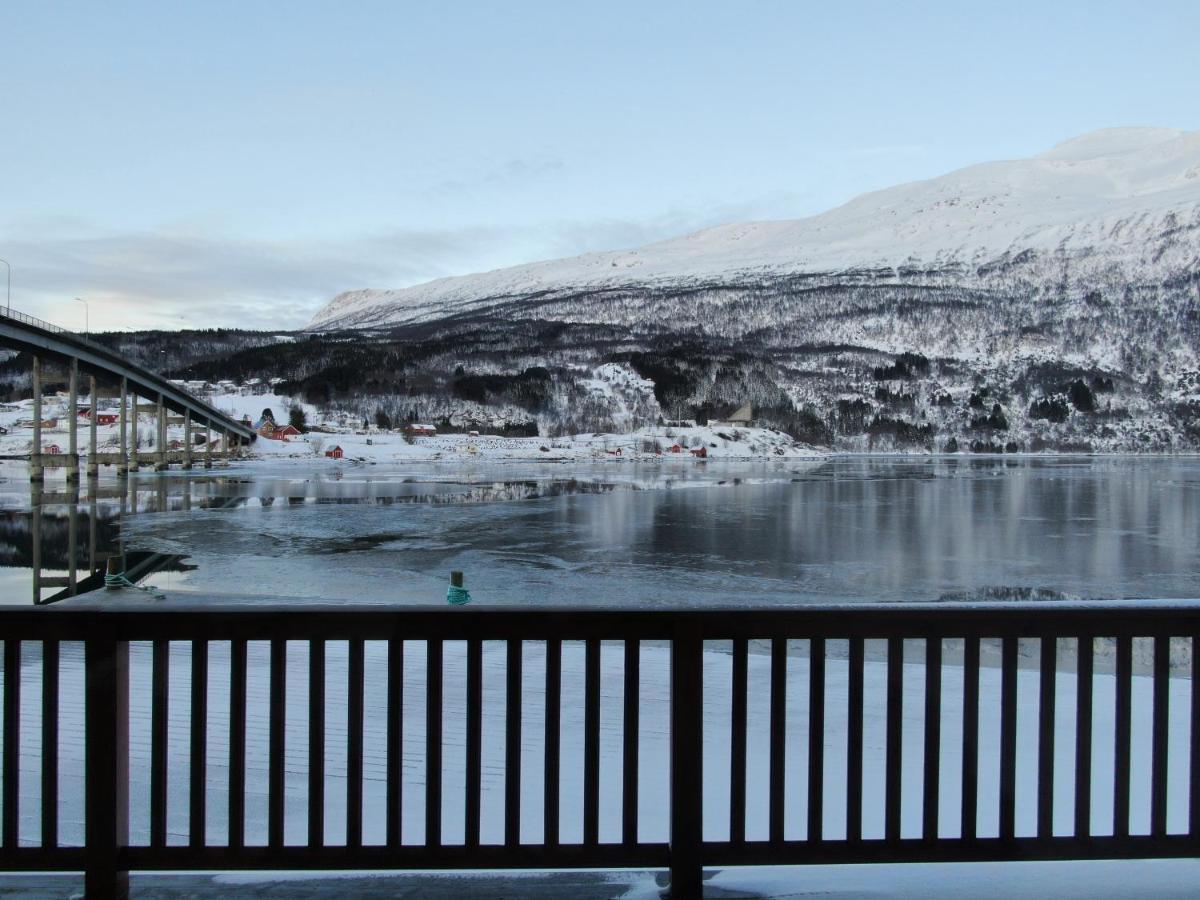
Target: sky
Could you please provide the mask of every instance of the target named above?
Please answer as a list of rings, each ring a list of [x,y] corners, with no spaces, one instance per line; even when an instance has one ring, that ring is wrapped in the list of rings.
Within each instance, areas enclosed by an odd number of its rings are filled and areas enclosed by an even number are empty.
[[[12,265],[11,306],[75,329],[208,328],[300,329],[321,306],[342,290],[403,287],[432,279],[590,251],[633,247],[723,222],[810,216],[868,191],[989,160],[1028,156],[1096,128],[1131,125],[1200,129],[1200,2],[1120,2],[738,2],[303,2],[56,2],[0,0],[0,257]]]

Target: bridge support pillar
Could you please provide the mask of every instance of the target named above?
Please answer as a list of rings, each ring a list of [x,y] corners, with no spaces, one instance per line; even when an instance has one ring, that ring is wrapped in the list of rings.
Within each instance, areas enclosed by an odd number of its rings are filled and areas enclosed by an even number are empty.
[[[68,482],[79,481],[78,428],[78,363],[77,359],[72,359],[69,368],[68,409],[68,465],[66,475]]]
[[[98,407],[97,384],[95,376],[89,376],[89,397],[91,404],[91,413],[89,419],[89,442],[86,472],[88,478],[93,479],[98,477],[98,464],[97,427]]]
[[[129,457],[129,472],[138,472],[140,467],[139,450],[140,450],[138,400],[138,395],[135,390],[131,396],[131,437],[132,445]]]
[[[127,476],[129,468],[127,430],[127,410],[128,392],[127,379],[122,377],[120,391],[119,426],[119,462],[117,468],[117,474],[119,478]]]
[[[33,436],[29,468],[31,482],[41,482],[45,474],[41,463],[42,447],[41,425],[43,413],[41,374],[41,358],[35,355],[32,361],[33,424]]]
[[[221,434],[221,446],[220,455],[222,459],[227,461],[229,457],[229,433],[226,431]]]
[[[193,436],[191,414],[190,410],[185,410],[184,421],[184,446],[182,468],[189,471],[193,465]]]
[[[204,432],[205,443],[204,458],[204,466],[207,470],[212,468],[212,449],[211,445],[212,439],[210,423],[206,422]]]
[[[163,396],[160,392],[157,399],[157,431],[156,444],[155,471],[164,471],[168,469],[166,413]]]

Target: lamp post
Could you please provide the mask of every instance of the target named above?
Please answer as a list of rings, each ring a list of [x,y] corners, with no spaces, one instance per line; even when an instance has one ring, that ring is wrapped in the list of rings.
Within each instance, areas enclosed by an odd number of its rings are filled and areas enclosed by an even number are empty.
[[[7,272],[6,285],[6,315],[11,315],[11,266],[5,259],[0,259],[0,263],[3,263],[6,267]]]
[[[90,336],[90,308],[88,303],[89,302],[81,298],[77,297],[73,301],[83,303],[85,307],[85,336]]]

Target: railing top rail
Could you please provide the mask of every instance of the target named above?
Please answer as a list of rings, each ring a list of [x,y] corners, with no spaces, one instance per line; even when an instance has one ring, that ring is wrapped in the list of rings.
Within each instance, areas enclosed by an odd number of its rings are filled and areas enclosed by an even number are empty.
[[[79,640],[99,632],[134,640],[161,638],[251,639],[444,638],[448,639],[517,637],[529,639],[597,637],[639,639],[669,639],[684,630],[708,639],[781,636],[804,637],[1028,637],[1200,635],[1200,600],[1095,602],[1065,601],[1016,601],[1009,603],[902,603],[826,604],[785,608],[750,607],[650,609],[479,606],[464,608],[380,604],[338,605],[291,603],[178,603],[150,608],[97,599],[74,605],[0,608],[0,634],[12,638]]]

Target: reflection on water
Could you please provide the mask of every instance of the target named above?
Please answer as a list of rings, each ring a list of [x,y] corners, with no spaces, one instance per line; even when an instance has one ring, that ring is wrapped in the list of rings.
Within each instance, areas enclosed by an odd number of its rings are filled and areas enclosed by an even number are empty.
[[[842,458],[812,464],[645,466],[630,464],[579,469],[497,466],[466,473],[446,468],[348,470],[345,476],[305,473],[296,477],[225,474],[149,475],[102,485],[93,494],[30,493],[11,470],[2,521],[6,539],[0,569],[5,602],[55,599],[99,584],[108,558],[171,593],[357,601],[443,602],[448,571],[464,570],[476,602],[547,604],[797,603],[823,601],[1200,596],[1200,461],[1188,459]]]

